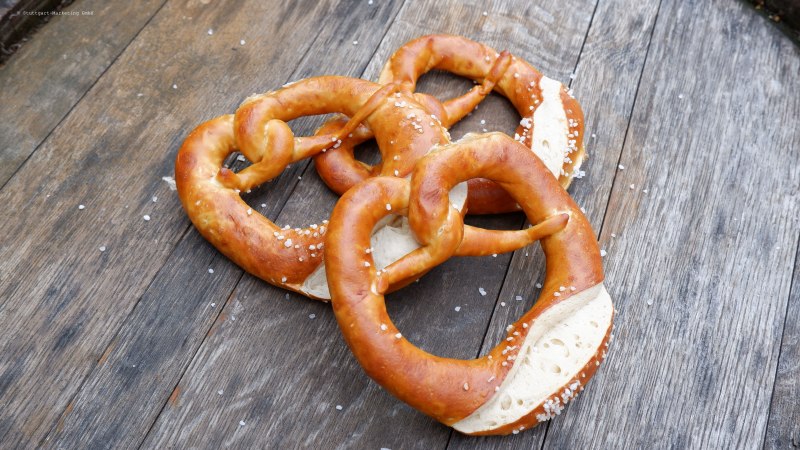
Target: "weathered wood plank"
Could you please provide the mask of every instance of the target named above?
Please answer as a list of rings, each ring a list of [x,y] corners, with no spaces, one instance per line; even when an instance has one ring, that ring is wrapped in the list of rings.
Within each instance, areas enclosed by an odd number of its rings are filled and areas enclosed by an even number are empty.
[[[73,0],[2,0],[0,4],[0,64],[6,61],[21,44],[24,39],[38,27],[47,22],[50,17],[49,13],[69,4]]]
[[[795,258],[794,276],[791,285],[791,291],[788,302],[788,309],[785,321],[775,384],[773,390],[765,443],[764,447],[770,449],[785,449],[800,448],[800,391],[800,244],[798,246]]]
[[[110,2],[102,0],[83,0],[65,10],[92,11],[94,15],[55,17],[4,65],[0,65],[0,134],[0,185],[2,187],[111,64],[161,6],[165,0],[149,0],[138,2]],[[87,35],[88,28],[96,35]]]
[[[237,446],[246,447],[346,447],[433,448],[446,446],[450,431],[407,407],[368,380],[343,344],[328,306],[294,297],[246,276],[222,311],[226,318],[203,344],[179,384],[180,394],[176,403],[168,403],[145,442],[145,447]],[[488,9],[479,2],[453,3],[429,1],[405,5],[364,75],[374,77],[388,56],[401,44],[414,37],[433,31],[466,35],[512,51],[536,63],[544,61],[545,71],[566,78],[575,63],[593,6],[577,2],[568,8],[556,1],[533,7],[527,2],[497,2]],[[494,258],[456,259],[431,272],[419,282],[389,297],[390,312],[409,340],[436,354],[464,358],[473,358],[483,336],[496,295],[504,277],[510,256]],[[324,219],[336,199],[309,169],[279,217],[279,223],[296,225]],[[494,98],[454,131],[455,137],[468,130],[478,131],[500,125],[503,131],[511,131],[518,120],[507,104]],[[521,226],[521,216],[513,215],[503,217],[470,219],[483,226],[514,228]],[[442,77],[429,77],[428,91],[438,94],[464,84]],[[482,298],[477,287],[484,287],[490,294]],[[562,39],[552,36],[552,32],[560,32]]]
[[[800,157],[800,98],[794,94],[800,89],[798,49],[742,2],[662,2],[621,160],[626,169],[617,174],[602,230],[601,243],[607,250],[607,283],[618,308],[616,338],[603,371],[577,403],[549,427],[545,448],[673,447],[678,448],[754,448],[762,446],[767,424],[766,409],[774,382],[800,220],[800,167],[785,162]]]
[[[599,2],[576,69],[572,88],[584,111],[586,119],[585,143],[589,157],[583,167],[587,174],[586,178],[575,180],[569,191],[578,204],[584,207],[586,214],[596,231],[600,230],[625,137],[658,7],[658,0],[643,2]],[[531,307],[540,292],[535,283],[543,282],[545,261],[541,248],[537,245],[515,252],[499,298],[506,304],[497,303],[485,338],[481,345],[480,354],[488,352],[505,334],[505,328]],[[513,445],[523,448],[540,448],[547,432],[546,425],[512,437]],[[476,439],[455,433],[448,446],[454,448],[470,448],[476,444]],[[505,448],[507,444],[492,438],[480,438],[480,445],[485,448]],[[620,49],[619,42],[626,42],[625,49]],[[524,300],[516,301],[517,296],[521,296]]]
[[[140,302],[68,408],[48,438],[48,446],[57,448],[128,447],[138,446],[166,402],[182,402],[178,381],[203,340],[215,332],[226,316],[218,316],[243,272],[204,241],[192,228],[183,238],[144,294]],[[354,7],[351,1],[332,2],[313,14],[318,22],[308,26],[316,32],[302,38],[303,45],[313,42],[291,75],[278,72],[273,83],[279,86],[305,72],[328,73],[358,76],[364,69],[401,4],[383,2],[373,8]],[[259,211],[271,218],[276,218],[306,165],[298,165],[278,180],[256,190],[246,198]],[[254,39],[246,41],[254,54],[263,54],[272,43],[266,40]],[[241,74],[253,86],[269,82],[262,75],[253,70]],[[311,121],[294,123],[297,134],[312,134],[314,128]],[[325,20],[331,13],[345,9],[350,12],[335,21]],[[242,24],[232,20],[223,31],[233,35]],[[370,30],[360,36],[358,46],[354,46],[348,33]],[[115,402],[108,402],[108,393],[113,393]],[[214,330],[210,329],[215,320],[219,322]],[[212,83],[202,89],[214,89]],[[247,89],[265,89],[260,86]]]
[[[255,2],[203,3],[170,2],[131,45],[0,193],[0,199],[8,210],[15,211],[14,219],[0,222],[0,298],[4,299],[0,313],[0,325],[5,330],[0,345],[1,402],[5,405],[0,427],[0,441],[11,447],[41,441],[109,346],[110,342],[188,227],[188,220],[161,177],[172,174],[175,150],[191,128],[222,111],[233,111],[244,93],[262,90],[264,79],[287,79],[311,43],[307,30],[317,30],[331,12],[327,4],[295,2],[278,7]],[[291,53],[273,43],[295,42]],[[290,177],[279,191],[288,190]]]

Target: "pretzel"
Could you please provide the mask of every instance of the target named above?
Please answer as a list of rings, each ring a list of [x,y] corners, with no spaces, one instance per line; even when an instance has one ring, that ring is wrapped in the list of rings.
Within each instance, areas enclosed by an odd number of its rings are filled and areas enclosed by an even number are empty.
[[[248,98],[233,115],[220,116],[199,126],[185,140],[176,158],[176,185],[183,206],[198,231],[221,252],[249,273],[272,284],[321,300],[329,299],[323,259],[327,221],[304,228],[279,227],[247,205],[239,195],[279,175],[287,165],[339,145],[345,136],[363,131],[362,121],[373,132],[380,146],[388,149],[396,156],[380,166],[380,174],[404,177],[410,173],[416,161],[436,145],[449,142],[446,131],[410,96],[399,92],[395,84],[382,85],[359,79],[329,76],[306,79],[265,94]],[[521,247],[531,242],[531,232],[525,230],[497,232],[467,228],[462,254],[485,254]],[[418,245],[402,220],[382,224],[372,234],[372,239],[381,244],[376,247],[375,262],[381,269]],[[332,112],[342,113],[352,118],[348,122],[338,124],[335,131],[310,137],[295,137],[285,121],[305,116]],[[236,173],[223,166],[224,160],[237,149],[254,164]],[[462,211],[466,198],[466,184],[452,189],[449,198]],[[412,280],[402,280],[388,288],[395,289]]]
[[[582,390],[606,354],[612,328],[613,304],[603,285],[601,260],[595,235],[585,217],[542,162],[517,141],[497,132],[479,136],[468,135],[458,143],[444,145],[418,162],[410,181],[379,176],[359,184],[341,197],[332,214],[325,259],[334,312],[346,342],[367,374],[397,397],[431,417],[466,434],[513,434],[556,416]],[[529,229],[540,241],[547,259],[546,278],[538,302],[508,329],[507,337],[486,355],[471,361],[437,357],[418,348],[405,339],[388,317],[384,300],[385,286],[426,271],[460,250],[457,214],[441,194],[455,185],[476,176],[494,180],[512,196],[535,226]],[[378,206],[390,203],[393,212],[407,210],[408,222],[423,246],[380,271],[374,267],[367,233],[390,212]]]
[[[545,77],[528,63],[505,52],[498,53],[492,48],[462,37],[446,35],[427,35],[409,42],[396,51],[383,68],[379,80],[380,84],[399,83],[402,91],[413,95],[444,127],[449,128],[473,110],[493,89],[510,100],[522,118],[514,137],[538,155],[566,189],[574,177],[581,177],[580,166],[585,156],[582,136],[584,129],[583,113],[578,103],[559,82]],[[315,157],[315,164],[322,179],[334,191],[341,194],[358,182],[377,174],[377,169],[353,159],[353,147],[369,138],[369,130],[362,130],[360,134],[344,142],[339,150]],[[419,77],[433,69],[444,70],[480,83],[464,95],[441,102],[431,95],[413,92]],[[475,214],[507,212],[519,209],[515,202],[494,183],[484,179],[469,180],[468,211]],[[393,155],[381,148],[381,153],[384,160]]]

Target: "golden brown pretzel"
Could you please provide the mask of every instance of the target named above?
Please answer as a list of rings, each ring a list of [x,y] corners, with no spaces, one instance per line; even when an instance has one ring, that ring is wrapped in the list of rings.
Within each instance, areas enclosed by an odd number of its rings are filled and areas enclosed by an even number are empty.
[[[304,228],[279,227],[248,206],[239,195],[280,174],[288,164],[340,145],[342,136],[359,132],[362,121],[374,132],[379,145],[392,151],[397,157],[380,165],[380,174],[401,177],[410,173],[416,161],[436,145],[449,142],[445,129],[431,121],[427,113],[412,97],[396,91],[396,86],[378,84],[358,79],[331,76],[306,79],[273,92],[248,98],[234,115],[222,116],[202,124],[187,137],[176,158],[176,182],[181,202],[198,231],[220,251],[248,272],[272,284],[323,300],[329,296],[322,260],[327,221]],[[522,247],[530,242],[529,231],[498,232],[468,229],[464,254],[482,254]],[[298,117],[332,112],[344,113],[353,119],[330,134],[296,138],[285,122]],[[397,224],[384,224],[372,237],[386,242],[377,255],[381,266],[393,261],[417,243],[400,220]],[[238,148],[253,164],[237,173],[223,167],[224,160]],[[466,199],[466,185],[453,191],[453,201],[461,210]]]
[[[613,307],[605,288],[598,245],[590,225],[575,204],[540,160],[516,141],[500,133],[468,137],[457,143],[446,145],[420,160],[409,181],[379,177],[363,182],[346,193],[337,204],[332,215],[325,259],[335,315],[348,345],[368,375],[400,399],[428,415],[466,434],[512,434],[555,416],[582,389],[604,357],[612,327]],[[458,225],[444,192],[462,181],[481,176],[498,182],[522,207],[540,241],[547,259],[545,284],[535,305],[508,329],[508,336],[484,357],[468,361],[433,356],[405,340],[386,314],[383,288],[398,279],[425,272],[457,250]],[[408,261],[401,260],[379,272],[373,267],[368,233],[388,212],[374,206],[389,203],[394,211],[408,209],[409,223],[427,250],[420,251]]]
[[[505,52],[499,53],[489,47],[462,37],[446,35],[427,35],[409,42],[396,51],[384,67],[379,79],[380,84],[399,83],[402,91],[413,95],[444,127],[448,128],[468,114],[493,89],[510,100],[522,118],[516,132],[516,138],[544,160],[549,170],[557,177],[564,188],[568,187],[573,177],[580,174],[579,167],[585,156],[583,144],[583,113],[577,101],[569,95],[561,84],[544,76],[529,64]],[[368,138],[368,130],[349,141],[344,142],[341,149],[316,157],[315,163],[320,176],[335,191],[340,194],[356,183],[376,174],[376,170],[352,158],[352,147]],[[427,94],[413,93],[420,75],[435,69],[447,71],[480,83],[464,95],[442,102]],[[506,212],[518,209],[516,203],[495,184],[482,178],[469,181],[468,212],[478,214]],[[381,148],[383,159],[393,156]]]

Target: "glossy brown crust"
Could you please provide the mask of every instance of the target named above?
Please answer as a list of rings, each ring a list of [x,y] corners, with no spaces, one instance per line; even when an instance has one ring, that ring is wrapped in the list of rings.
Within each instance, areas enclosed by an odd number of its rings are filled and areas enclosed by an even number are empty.
[[[372,131],[362,125],[351,136],[344,138],[339,148],[333,149],[318,153],[313,157],[316,169],[320,176],[332,191],[341,195],[351,187],[366,179],[377,175],[381,168],[372,166],[355,159],[354,154],[354,146],[373,138]],[[345,117],[331,120],[322,125],[315,134],[319,135],[334,134],[344,127],[349,120]]]
[[[448,425],[465,418],[488,400],[505,378],[512,365],[502,363],[516,354],[529,329],[525,327],[548,308],[603,281],[601,260],[595,235],[583,214],[539,159],[518,142],[500,133],[491,133],[444,146],[421,160],[412,174],[408,207],[409,223],[422,243],[435,242],[448,232],[445,225],[452,214],[447,197],[442,194],[461,181],[479,176],[494,180],[514,197],[533,224],[541,224],[566,213],[569,217],[568,224],[540,240],[547,259],[545,282],[538,302],[514,324],[514,332],[483,357],[469,361],[438,357],[423,351],[404,339],[388,317],[381,288],[381,278],[388,274],[376,271],[370,255],[363,250],[370,245],[369,232],[377,221],[389,212],[374,205],[398,201],[399,181],[376,178],[361,184],[347,192],[335,207],[327,240],[326,267],[335,314],[346,341],[368,375],[396,396],[424,413]],[[512,425],[529,427],[538,422],[533,413]],[[419,274],[431,268],[423,261],[414,268]],[[556,294],[561,286],[574,286],[576,290]],[[584,372],[588,377],[593,371],[594,359]],[[493,434],[513,431],[505,428],[486,432]],[[391,276],[392,265],[386,269]]]
[[[327,224],[321,223],[299,231],[282,229],[247,205],[236,190],[225,187],[219,182],[218,175],[226,157],[235,150],[233,127],[234,115],[225,115],[201,124],[187,137],[178,153],[175,172],[178,194],[185,210],[199,232],[222,253],[248,272],[272,284],[298,292],[305,278],[322,262],[322,251]]]
[[[380,92],[383,86],[363,80],[344,77],[318,77],[300,81],[273,92],[249,98],[234,115],[226,115],[202,124],[186,138],[176,158],[176,185],[183,206],[198,231],[220,251],[248,272],[274,285],[305,294],[301,289],[304,281],[322,262],[326,221],[303,228],[282,229],[249,207],[240,197],[241,193],[278,175],[290,164],[336,144],[336,134],[295,138],[285,122],[301,116],[338,112],[361,119],[375,132],[380,145],[393,149],[402,157],[382,165],[382,172],[404,176],[409,173],[417,160],[435,145],[447,142],[446,131],[441,127],[424,124],[415,129],[406,117],[410,112],[422,117],[428,113],[409,95]],[[254,163],[236,174],[223,167],[224,159],[238,148]],[[397,98],[405,103],[404,109],[393,106]],[[356,134],[363,133],[363,127],[351,130]]]
[[[287,165],[341,144],[340,136],[350,134],[357,139],[363,137],[367,127],[374,132],[379,144],[397,156],[373,169],[377,174],[401,177],[408,175],[418,160],[435,146],[449,142],[445,128],[431,120],[426,111],[409,95],[398,92],[392,87],[346,77],[318,77],[299,81],[276,91],[250,98],[232,115],[222,116],[202,124],[186,138],[176,158],[176,182],[180,199],[188,215],[199,232],[220,251],[248,272],[272,284],[307,295],[302,289],[304,282],[322,261],[327,220],[304,228],[280,228],[247,205],[241,198],[240,194],[279,175]],[[519,232],[497,232],[470,230],[464,252],[494,252],[518,248],[534,241],[532,235]],[[312,137],[295,137],[285,122],[298,117],[326,113],[340,113],[353,117],[348,122],[331,124],[330,134],[318,134]],[[236,174],[223,166],[224,160],[238,148],[254,163]],[[410,280],[399,279],[390,289],[399,288]]]
[[[441,102],[428,94],[414,94],[418,101],[448,129],[469,113],[493,90],[508,98],[522,117],[531,117],[542,101],[539,85],[542,75],[528,63],[505,52],[499,53],[490,47],[459,36],[443,35],[427,35],[411,41],[397,50],[383,68],[379,80],[380,84],[399,83],[402,91],[412,94],[419,78],[431,70],[442,70],[471,79],[480,83],[464,95]],[[519,210],[518,206],[508,194],[491,181],[484,179],[469,180],[468,212],[472,214],[492,214]],[[562,187],[567,188],[571,182],[574,170],[584,160],[583,134],[584,120],[582,111],[576,100],[562,90],[561,98],[569,122],[576,125],[570,129],[575,148],[562,168],[564,172],[558,177]],[[339,157],[316,162],[322,179],[336,192],[341,194],[354,184],[343,185],[340,180],[344,178],[361,181],[367,178],[365,171],[359,170],[346,150],[337,150]],[[521,142],[531,149],[533,122],[531,129],[518,125],[516,132]],[[394,156],[380,148],[384,159]]]

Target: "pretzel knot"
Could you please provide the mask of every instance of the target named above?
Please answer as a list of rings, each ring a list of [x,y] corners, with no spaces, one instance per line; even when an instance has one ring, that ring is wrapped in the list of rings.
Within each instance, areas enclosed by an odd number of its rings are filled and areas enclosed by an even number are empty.
[[[462,37],[446,35],[427,35],[411,41],[399,48],[385,65],[380,75],[379,84],[396,84],[399,90],[412,96],[430,112],[435,120],[448,129],[472,111],[492,90],[509,99],[521,118],[514,137],[543,160],[551,172],[566,189],[574,177],[581,177],[580,166],[585,156],[583,142],[584,120],[582,111],[578,103],[559,82],[545,77],[529,64],[505,51],[499,53],[492,48]],[[362,128],[335,151],[315,156],[315,165],[323,181],[335,192],[342,194],[357,183],[378,174],[380,170],[354,159],[353,147],[371,137],[370,129]],[[471,215],[514,211],[520,208],[507,193],[494,183],[485,179],[469,180],[468,210]],[[419,77],[432,70],[443,70],[479,83],[465,94],[442,102],[431,95],[414,92]],[[340,126],[340,122],[330,121],[319,131],[328,132]],[[380,147],[383,160],[391,159],[394,155],[387,149]]]
[[[604,357],[612,330],[613,304],[604,287],[599,248],[589,223],[555,178],[548,174],[548,168],[520,143],[498,132],[479,136],[468,135],[459,142],[445,145],[421,159],[408,180],[384,177],[371,178],[348,191],[337,204],[332,215],[325,258],[334,312],[348,345],[368,375],[400,399],[428,415],[466,434],[512,434],[555,416],[581,391]],[[545,282],[537,303],[508,329],[506,338],[484,356],[468,361],[433,356],[407,342],[388,317],[384,300],[384,287],[419,275],[453,255],[464,253],[464,238],[474,231],[464,227],[446,194],[453,187],[475,177],[484,177],[498,183],[518,203],[534,226],[525,231],[531,239],[540,239],[547,261]],[[407,213],[409,225],[420,241],[420,247],[382,270],[375,269],[369,231],[391,214]]]
[[[279,90],[247,99],[233,115],[222,116],[200,125],[185,140],[176,158],[176,182],[181,202],[198,231],[220,251],[248,272],[272,284],[323,300],[329,299],[323,257],[328,220],[303,228],[279,227],[248,206],[241,198],[241,194],[279,175],[289,164],[339,146],[348,135],[362,133],[365,125],[374,134],[379,145],[395,156],[380,165],[376,174],[397,177],[408,176],[417,161],[436,146],[450,142],[446,130],[429,116],[426,110],[411,96],[401,92],[397,83],[382,85],[359,79],[330,76],[306,79],[286,86]],[[496,232],[485,230],[471,230],[465,235],[462,253],[467,254],[482,254],[518,248],[532,242],[529,233],[522,231]],[[387,241],[386,248],[378,253],[381,267],[389,264],[417,245],[404,221],[382,223],[372,234],[375,241]],[[285,122],[302,116],[340,112],[352,118],[329,131],[310,137],[296,137]],[[225,159],[237,149],[254,164],[236,173],[223,166]],[[450,194],[458,211],[463,211],[466,198],[466,185],[461,185]],[[397,289],[410,280],[400,280],[387,284],[384,289]]]

